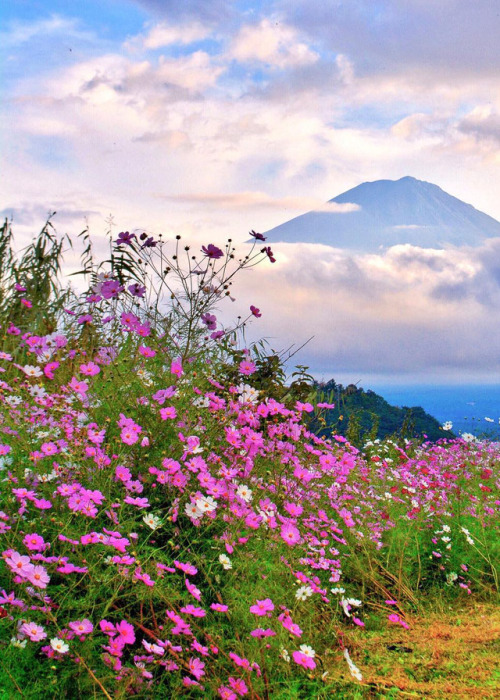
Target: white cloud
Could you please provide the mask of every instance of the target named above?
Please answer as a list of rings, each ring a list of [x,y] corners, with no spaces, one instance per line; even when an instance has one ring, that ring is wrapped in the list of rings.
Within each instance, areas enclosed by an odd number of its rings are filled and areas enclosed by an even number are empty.
[[[175,44],[187,45],[201,40],[205,38],[210,34],[210,30],[207,26],[197,22],[195,22],[185,25],[169,25],[165,23],[161,23],[151,28],[149,32],[143,39],[142,44],[145,49],[156,49]]]
[[[298,32],[292,27],[281,22],[263,18],[258,24],[243,26],[229,48],[231,57],[242,63],[249,62],[263,63],[279,69],[308,65],[316,62],[320,56],[306,44],[298,39]]]

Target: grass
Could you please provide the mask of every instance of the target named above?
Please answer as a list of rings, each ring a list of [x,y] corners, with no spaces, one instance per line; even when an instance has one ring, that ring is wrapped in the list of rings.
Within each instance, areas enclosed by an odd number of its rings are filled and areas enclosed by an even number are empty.
[[[464,700],[472,698],[494,699],[500,696],[500,609],[496,604],[467,601],[466,605],[456,604],[438,612],[430,612],[413,617],[410,631],[399,627],[377,629],[376,620],[367,619],[367,627],[344,639],[352,658],[363,674],[363,683],[352,682],[339,650],[332,653],[328,679],[331,692],[328,697],[360,699],[371,698],[430,698],[438,700]]]

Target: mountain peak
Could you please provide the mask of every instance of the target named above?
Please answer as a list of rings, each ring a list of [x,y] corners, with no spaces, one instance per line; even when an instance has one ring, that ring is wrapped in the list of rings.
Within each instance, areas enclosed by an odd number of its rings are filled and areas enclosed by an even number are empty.
[[[338,204],[357,204],[357,211],[341,212],[313,211],[295,218],[267,231],[270,242],[300,242],[321,243],[335,247],[374,252],[393,245],[405,243],[428,248],[440,248],[447,245],[479,245],[486,237],[500,237],[500,222],[477,210],[472,206],[447,193],[436,185],[407,175],[397,180],[380,180],[363,183],[333,198],[329,203]]]

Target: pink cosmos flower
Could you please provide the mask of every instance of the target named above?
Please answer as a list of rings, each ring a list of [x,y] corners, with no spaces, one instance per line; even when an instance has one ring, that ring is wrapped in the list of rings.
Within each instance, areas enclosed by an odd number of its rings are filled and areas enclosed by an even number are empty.
[[[228,681],[231,688],[240,696],[245,696],[248,692],[248,687],[243,679],[237,679],[233,677],[229,677]]]
[[[397,614],[395,613],[391,613],[393,614],[388,615],[388,620],[396,624],[399,624],[406,629],[410,628],[408,624]]]
[[[173,565],[188,575],[195,575],[199,572],[198,571],[193,565],[188,562],[185,563],[175,560]]]
[[[34,551],[42,551],[46,548],[46,544],[41,536],[35,533],[31,534],[24,536],[23,543],[29,550]]]
[[[274,605],[270,598],[262,600],[257,600],[255,604],[250,607],[250,612],[258,616],[264,616],[269,615],[274,609]]]
[[[160,411],[160,415],[163,421],[164,420],[175,419],[177,415],[177,413],[175,407],[171,406],[169,407],[161,408]]]
[[[313,659],[309,656],[300,651],[293,651],[292,657],[295,663],[304,667],[304,668],[312,670],[317,666]]]
[[[268,629],[259,628],[252,630],[250,633],[251,636],[257,638],[262,638],[274,636],[276,635],[276,632],[269,628]]]
[[[104,619],[99,622],[99,626],[101,630],[101,631],[110,636],[114,636],[116,633],[116,629],[114,624]]]
[[[36,565],[27,575],[28,580],[35,586],[42,589],[46,588],[50,580],[50,577],[44,567],[40,565]]]
[[[17,574],[23,576],[27,576],[33,569],[34,565],[30,563],[30,557],[22,555],[15,551],[10,554],[10,556],[6,557],[5,561],[12,571]]]
[[[85,394],[88,390],[89,386],[86,382],[79,381],[74,376],[70,382],[69,381],[68,387],[77,393],[81,394]]]
[[[116,624],[116,630],[124,644],[133,644],[136,639],[133,625],[126,621],[127,620],[123,620]]]
[[[75,632],[79,635],[84,635],[92,633],[93,629],[93,625],[90,620],[86,619],[82,619],[84,620],[80,620],[69,622],[69,627]]]
[[[187,589],[192,596],[199,601],[201,600],[201,591],[193,584],[187,579],[185,579],[185,584]]]
[[[217,612],[227,612],[229,608],[227,607],[229,606],[222,604],[218,603],[214,603],[210,605],[211,609]]]
[[[239,365],[239,370],[240,374],[245,375],[249,375],[253,374],[256,370],[257,369],[255,363],[252,362],[247,360],[243,360]]]
[[[139,440],[137,432],[129,428],[124,428],[121,432],[120,436],[122,441],[126,444],[130,445],[134,444]]]
[[[205,674],[204,668],[206,664],[200,660],[202,659],[191,657],[188,663],[191,674],[198,680]]]
[[[288,545],[292,546],[300,541],[300,535],[299,531],[295,526],[290,523],[287,523],[282,526],[281,531],[281,537]]]
[[[177,375],[175,376],[180,377],[183,373],[182,363],[180,359],[179,359],[172,361],[170,370],[172,374]]]
[[[296,636],[300,637],[302,635],[302,631],[298,624],[293,623],[292,619],[289,614],[281,614],[278,619],[282,622],[283,627]]]
[[[40,626],[35,623],[31,622],[27,622],[22,624],[19,630],[22,634],[29,637],[31,641],[35,642],[44,639],[47,635],[44,629]]]
[[[139,353],[145,357],[153,357],[156,355],[156,351],[151,348],[147,346],[143,345],[139,346]]]
[[[203,608],[194,606],[195,605],[189,604],[188,605],[181,608],[180,611],[185,614],[189,614],[194,616],[195,617],[202,617],[206,616],[206,612]]]
[[[80,365],[80,372],[83,374],[87,376],[93,376],[99,373],[100,371],[100,367],[96,364],[93,362],[88,362],[90,363]]]

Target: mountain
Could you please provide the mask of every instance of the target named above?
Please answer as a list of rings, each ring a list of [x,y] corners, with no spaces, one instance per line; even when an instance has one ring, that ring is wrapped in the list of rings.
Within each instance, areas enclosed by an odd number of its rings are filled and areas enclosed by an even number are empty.
[[[357,210],[347,212],[333,211],[313,211],[294,218],[266,232],[269,242],[299,242],[320,243],[336,247],[368,252],[374,252],[393,245],[406,243],[429,248],[440,248],[447,244],[476,246],[488,237],[500,237],[500,222],[477,210],[472,206],[448,194],[436,185],[407,176],[397,180],[381,180],[364,183],[343,193],[328,202],[334,206],[351,203],[357,205]]]
[[[335,402],[335,408],[325,411],[324,422],[312,419],[311,430],[320,435],[331,435],[332,431],[336,434],[347,436],[351,442],[362,444],[368,439],[383,439],[390,436],[423,439],[436,440],[454,437],[452,432],[443,430],[438,420],[429,414],[421,406],[407,407],[400,407],[389,404],[383,397],[372,391],[352,385],[345,387],[332,379],[327,382],[316,384],[319,399]]]

